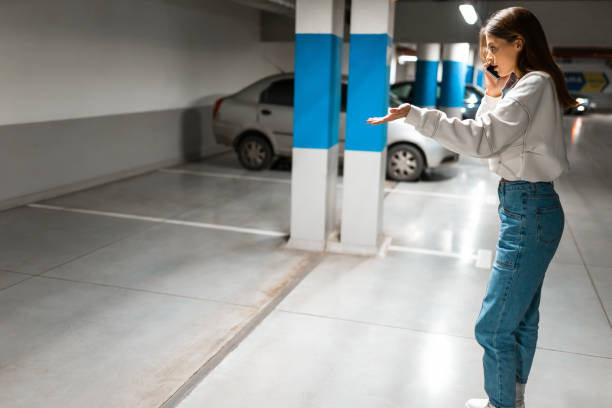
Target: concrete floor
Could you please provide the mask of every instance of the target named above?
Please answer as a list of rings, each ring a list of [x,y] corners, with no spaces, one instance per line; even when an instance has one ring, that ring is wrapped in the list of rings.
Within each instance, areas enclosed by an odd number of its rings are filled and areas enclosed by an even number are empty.
[[[241,170],[232,152],[194,163],[143,175],[0,213],[0,407],[307,407],[462,407],[468,398],[484,398],[481,349],[472,332],[484,296],[499,229],[497,189],[498,178],[477,160],[464,157],[457,163],[431,172],[419,183],[386,183],[384,232],[393,239],[386,257],[365,257],[284,249],[290,222],[290,172],[282,167],[258,173]],[[612,406],[612,325],[612,137],[612,116],[594,115],[583,118],[565,117],[571,169],[555,183],[565,210],[566,226],[560,247],[548,271],[542,295],[538,348],[525,395],[529,408]],[[340,214],[342,187],[338,187],[338,210]]]

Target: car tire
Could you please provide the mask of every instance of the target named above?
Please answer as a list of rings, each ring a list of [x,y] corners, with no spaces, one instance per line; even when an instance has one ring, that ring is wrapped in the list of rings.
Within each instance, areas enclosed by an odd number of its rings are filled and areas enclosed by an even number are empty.
[[[239,143],[237,150],[237,153],[239,161],[244,168],[257,171],[264,170],[270,167],[274,158],[272,147],[265,137],[251,133],[250,135],[244,136]]]
[[[406,144],[397,144],[390,148],[387,155],[387,177],[392,180],[399,181],[415,181],[420,179],[425,167],[425,161],[423,155],[419,149],[412,145]]]

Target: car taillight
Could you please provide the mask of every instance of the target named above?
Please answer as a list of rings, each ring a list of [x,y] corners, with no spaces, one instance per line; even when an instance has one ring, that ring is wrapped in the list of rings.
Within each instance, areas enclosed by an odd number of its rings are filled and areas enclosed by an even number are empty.
[[[223,102],[224,98],[219,98],[215,103],[213,110],[213,118],[215,118],[220,107],[222,102]]]

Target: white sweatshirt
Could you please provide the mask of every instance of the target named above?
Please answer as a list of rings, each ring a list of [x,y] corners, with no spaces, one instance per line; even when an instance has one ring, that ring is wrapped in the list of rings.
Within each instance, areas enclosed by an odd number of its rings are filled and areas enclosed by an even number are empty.
[[[524,75],[502,96],[495,98],[485,94],[474,119],[448,118],[445,112],[435,109],[412,106],[404,121],[414,126],[417,131],[437,141],[443,146],[458,153],[480,158],[487,159],[491,171],[508,180],[526,180],[531,182],[556,180],[569,166],[562,127],[563,110],[557,99],[555,84],[551,76],[543,71],[533,71]]]

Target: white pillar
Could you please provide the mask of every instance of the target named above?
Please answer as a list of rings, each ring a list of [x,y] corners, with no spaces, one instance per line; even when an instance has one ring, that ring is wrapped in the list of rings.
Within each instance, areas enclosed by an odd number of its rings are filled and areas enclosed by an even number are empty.
[[[413,93],[413,103],[418,106],[435,108],[437,105],[436,97],[437,93],[437,85],[439,80],[440,64],[440,50],[441,48],[439,43],[421,43],[417,45],[417,55],[416,72]]]
[[[479,48],[479,44],[474,44],[474,53],[472,62],[473,70],[473,79],[472,83],[481,86],[479,82],[479,80],[480,76],[484,74],[483,70],[482,69],[482,62],[480,58]]]
[[[475,49],[473,44],[469,44],[469,53],[467,61],[467,68],[466,75],[465,84],[473,84],[474,82],[474,55],[477,54],[477,50]]]
[[[341,91],[342,41],[344,29],[344,0],[297,0],[296,7],[295,81],[291,200],[291,224],[290,239],[286,247],[318,251],[323,251],[335,225],[337,172],[338,162],[338,134]]]
[[[398,57],[395,46],[393,44],[392,46],[392,51],[390,69],[390,74],[389,83],[393,84],[398,81],[397,80],[398,58]]]
[[[349,82],[344,160],[343,201],[340,243],[334,250],[362,254],[375,254],[384,249],[383,244],[388,243],[382,233],[384,186],[386,175],[386,162],[387,124],[371,125],[365,122],[370,116],[385,116],[388,112],[390,69],[393,42],[394,0],[353,0],[351,8],[351,22]]]
[[[439,105],[440,110],[444,111],[448,117],[462,117],[462,112],[465,87],[465,81],[469,51],[469,43],[448,43],[443,45],[442,55],[443,63],[443,71],[440,96]]]

